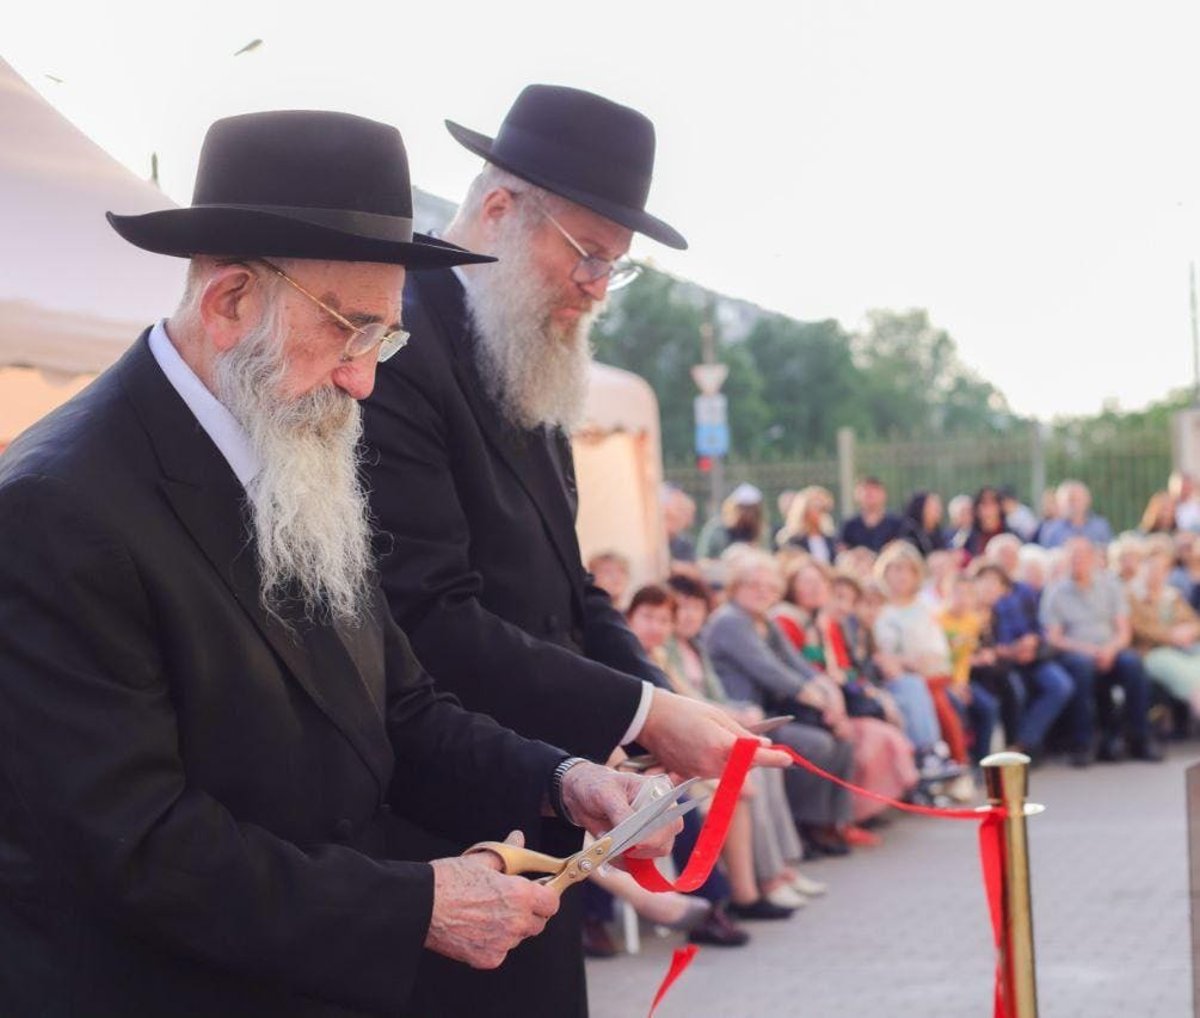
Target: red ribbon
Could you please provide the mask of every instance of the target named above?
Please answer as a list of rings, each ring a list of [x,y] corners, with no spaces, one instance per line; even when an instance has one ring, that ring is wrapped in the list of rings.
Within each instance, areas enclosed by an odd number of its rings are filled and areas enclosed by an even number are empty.
[[[696,945],[689,945],[674,951],[671,963],[668,971],[660,985],[652,1003],[649,1013],[648,1018],[652,1018],[658,1006],[674,983],[692,963],[699,949]]]
[[[656,892],[673,891],[692,892],[706,881],[722,850],[744,781],[760,743],[749,738],[738,740],[728,759],[694,850],[682,872],[674,882],[665,879],[652,860],[626,858],[625,866],[641,887]],[[797,765],[856,794],[882,802],[900,811],[943,819],[980,821],[979,842],[985,889],[997,952],[996,980],[994,994],[994,1018],[1011,1018],[1011,1013],[1002,991],[1003,983],[1001,968],[1003,869],[1003,823],[1006,813],[1003,807],[989,807],[981,809],[940,809],[901,802],[852,784],[823,770],[787,746],[777,744],[771,748],[788,754]],[[694,947],[686,958],[681,957],[687,950],[677,952],[654,1000],[651,1015],[670,987],[690,963],[695,953]]]

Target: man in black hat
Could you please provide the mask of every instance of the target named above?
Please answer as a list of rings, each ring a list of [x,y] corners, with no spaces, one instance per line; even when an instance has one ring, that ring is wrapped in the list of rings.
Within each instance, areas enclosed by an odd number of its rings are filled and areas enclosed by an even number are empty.
[[[548,803],[597,832],[625,816],[641,783],[514,734],[435,691],[391,617],[371,569],[369,516],[356,471],[360,399],[371,391],[376,363],[404,345],[398,316],[405,270],[487,261],[451,245],[413,237],[407,161],[396,129],[344,114],[286,111],[218,121],[205,140],[192,208],[109,218],[122,236],[146,250],[191,258],[187,293],[173,316],[146,331],[120,362],[74,400],[17,439],[0,463],[0,861],[0,1014],[22,1016],[343,1016],[402,1012],[424,949],[469,965],[495,967],[516,943],[539,932],[558,907],[557,894],[526,879],[502,876],[490,853],[415,863],[406,840],[407,822],[460,841],[502,837],[515,827],[531,829]],[[643,850],[666,850],[666,832]]]
[[[531,737],[543,739],[600,762],[634,738],[680,774],[716,775],[741,728],[715,707],[672,695],[609,600],[584,571],[574,528],[577,496],[568,435],[583,411],[590,360],[588,333],[609,289],[635,271],[624,259],[635,230],[679,249],[687,245],[678,232],[645,211],[654,157],[654,128],[641,113],[577,89],[535,85],[521,92],[494,140],[448,122],[453,136],[486,161],[446,233],[446,239],[496,255],[498,262],[481,270],[413,273],[405,292],[406,319],[414,339],[404,354],[381,370],[376,392],[365,406],[366,461],[373,509],[380,526],[382,579],[392,611],[438,679],[468,705]],[[587,1013],[576,903],[568,901],[545,936],[515,952],[499,973],[469,973],[440,959],[427,959],[414,998],[423,1016],[488,1015],[558,1018]],[[578,834],[549,822],[542,831],[544,848],[563,852],[579,842]],[[785,766],[788,758],[762,750],[759,762]]]

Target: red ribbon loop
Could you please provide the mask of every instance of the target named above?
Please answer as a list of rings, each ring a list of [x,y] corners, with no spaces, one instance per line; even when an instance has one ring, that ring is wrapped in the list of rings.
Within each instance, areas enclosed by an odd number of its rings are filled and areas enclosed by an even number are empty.
[[[677,879],[671,882],[661,874],[652,860],[626,859],[626,868],[640,885],[651,891],[694,891],[706,881],[716,863],[724,844],[741,789],[759,744],[755,739],[739,739],[728,759],[692,855]],[[788,754],[797,765],[858,795],[880,801],[900,811],[942,819],[980,821],[979,842],[985,889],[997,952],[996,980],[994,994],[994,1018],[1012,1018],[1003,996],[1000,954],[1002,940],[1003,850],[1003,820],[1007,813],[1001,806],[978,809],[940,809],[901,802],[859,787],[823,770],[787,746],[775,745],[774,749]],[[689,947],[675,952],[670,969],[659,988],[651,1009],[651,1016],[671,986],[693,960],[697,948]]]

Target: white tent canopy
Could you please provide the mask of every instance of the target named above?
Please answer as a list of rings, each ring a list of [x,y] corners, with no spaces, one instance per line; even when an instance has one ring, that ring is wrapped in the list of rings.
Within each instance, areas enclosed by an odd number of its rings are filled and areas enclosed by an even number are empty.
[[[143,212],[172,204],[156,187],[135,177],[58,113],[6,63],[0,59],[0,220],[4,239],[0,257],[0,365],[18,365],[67,373],[96,372],[111,363],[148,323],[169,311],[181,292],[185,262],[143,253],[119,238],[103,217],[106,211]]]

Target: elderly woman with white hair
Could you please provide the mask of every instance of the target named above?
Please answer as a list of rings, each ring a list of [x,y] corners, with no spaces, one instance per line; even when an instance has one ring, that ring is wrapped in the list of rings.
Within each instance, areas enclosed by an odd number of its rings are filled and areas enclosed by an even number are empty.
[[[823,725],[823,716],[830,706],[815,680],[815,671],[791,645],[768,615],[783,593],[783,582],[777,562],[767,553],[749,548],[730,558],[726,603],[712,615],[701,639],[730,699],[757,704],[768,714],[794,714],[798,720],[777,730],[775,740],[791,747],[816,766],[848,781],[854,768],[852,743],[837,738]],[[814,854],[845,855],[851,850],[839,830],[851,820],[851,803],[847,791],[798,767],[785,771],[791,813],[807,849]]]

